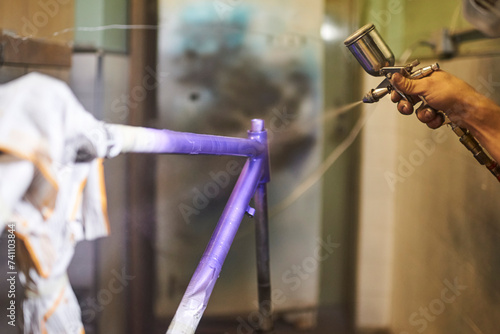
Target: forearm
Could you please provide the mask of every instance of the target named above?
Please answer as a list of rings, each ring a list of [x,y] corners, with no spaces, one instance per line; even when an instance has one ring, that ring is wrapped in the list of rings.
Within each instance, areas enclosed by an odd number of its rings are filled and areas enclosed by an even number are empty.
[[[391,82],[396,88],[407,94],[414,96],[422,96],[426,98],[427,103],[435,109],[443,111],[448,117],[451,122],[461,127],[467,128],[471,133],[497,162],[500,162],[500,107],[493,101],[480,93],[470,85],[464,81],[444,71],[436,71],[429,76],[419,80],[411,80],[400,75],[394,75]],[[401,100],[400,95],[393,92],[391,95],[393,102],[398,102],[398,110],[404,114],[408,114],[412,112],[405,112],[404,107],[407,102]],[[419,119],[433,128],[439,127],[442,124],[431,124],[431,120]]]
[[[468,128],[471,133],[497,162],[500,162],[500,107],[495,102],[484,96],[478,93],[468,98],[464,106],[467,110],[463,118],[463,122],[466,128]]]

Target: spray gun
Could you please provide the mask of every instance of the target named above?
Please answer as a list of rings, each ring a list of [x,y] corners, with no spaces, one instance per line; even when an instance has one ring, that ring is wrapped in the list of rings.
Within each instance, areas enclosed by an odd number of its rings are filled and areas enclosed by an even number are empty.
[[[413,98],[396,89],[389,81],[393,74],[398,73],[406,77],[417,80],[427,76],[440,69],[438,63],[418,69],[414,69],[421,63],[417,60],[403,66],[394,66],[395,58],[392,52],[377,31],[373,24],[367,24],[346,39],[344,43],[367,73],[373,76],[382,76],[386,78],[374,89],[371,89],[363,98],[363,103],[373,103],[377,102],[393,90],[412,103],[413,105],[417,103]],[[489,157],[477,141],[468,130],[451,123],[444,113],[438,112],[444,117],[445,121],[459,138],[461,143],[470,151],[478,162],[483,165],[500,181],[500,166],[493,160]],[[421,108],[428,108],[434,110],[432,107],[428,106],[424,98],[420,97],[422,104]]]

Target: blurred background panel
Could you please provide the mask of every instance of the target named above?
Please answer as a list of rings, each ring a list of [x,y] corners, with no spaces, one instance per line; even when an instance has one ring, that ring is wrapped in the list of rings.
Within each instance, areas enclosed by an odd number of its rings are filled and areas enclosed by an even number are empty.
[[[305,273],[302,262],[311,257],[320,237],[321,215],[321,184],[317,183],[300,195],[299,199],[283,208],[279,205],[320,165],[322,152],[323,48],[319,33],[323,14],[323,2],[311,1],[306,12],[301,4],[282,1],[225,2],[221,1],[161,1],[160,5],[159,72],[162,77],[159,88],[159,121],[156,126],[183,131],[245,137],[252,118],[263,118],[269,131],[272,172],[272,182],[269,186],[270,209],[273,222],[270,226],[273,275],[273,289],[283,291],[283,300],[275,306],[276,311],[306,311],[307,322],[312,316],[309,311],[318,307],[319,285],[319,263],[313,262]],[[240,170],[244,162],[241,158],[163,156],[158,160],[157,237],[157,277],[156,314],[161,317],[171,317],[176,309],[192,274],[215,226],[238,175],[233,170]],[[229,254],[205,315],[245,314],[253,311],[257,302],[254,236],[252,219],[245,219]],[[294,267],[301,267],[300,272],[294,271]]]

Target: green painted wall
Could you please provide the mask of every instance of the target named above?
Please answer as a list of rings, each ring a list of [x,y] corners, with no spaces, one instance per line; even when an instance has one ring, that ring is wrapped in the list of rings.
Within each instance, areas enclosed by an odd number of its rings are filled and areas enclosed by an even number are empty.
[[[321,272],[321,285],[320,302],[322,306],[330,306],[339,307],[347,314],[352,314],[355,288],[356,242],[357,228],[359,167],[359,138],[343,153],[324,175],[323,180],[323,203],[322,236],[328,236],[341,245],[322,263]],[[359,100],[361,94],[359,87],[361,71],[360,67],[342,42],[359,26],[357,1],[345,0],[331,0],[326,2],[325,11],[325,20],[329,22],[334,26],[337,33],[334,39],[324,41],[325,60],[324,65],[324,104],[325,114],[334,111]],[[359,116],[359,109],[355,109],[324,122],[324,154],[325,158],[348,138]]]
[[[122,53],[127,51],[127,30],[121,29],[109,29],[97,31],[82,31],[77,28],[90,27],[100,27],[112,25],[124,25],[128,23],[128,0],[75,0],[75,26],[77,30],[75,33],[75,43],[76,45],[93,47],[111,52],[118,52]]]
[[[398,59],[408,50],[412,50],[409,60],[429,58],[436,58],[436,54],[428,43],[435,44],[441,31],[447,28],[451,33],[475,28],[463,17],[462,0],[445,0],[437,2],[432,0],[359,0],[361,23],[365,24],[370,22],[375,24],[377,29]],[[476,55],[480,53],[495,53],[500,52],[500,44],[498,39],[484,39],[482,40],[465,43],[459,46],[459,55],[464,56]],[[430,42],[424,44],[418,42]]]

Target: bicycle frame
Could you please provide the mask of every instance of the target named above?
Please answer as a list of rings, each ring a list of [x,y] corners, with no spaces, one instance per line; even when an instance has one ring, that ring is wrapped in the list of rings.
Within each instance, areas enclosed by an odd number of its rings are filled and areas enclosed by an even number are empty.
[[[267,198],[267,189],[266,185],[270,180],[270,174],[267,132],[264,128],[264,120],[254,119],[247,139],[230,137],[196,134],[163,130],[147,129],[154,145],[145,151],[152,153],[195,154],[245,156],[247,160],[244,166],[204,253],[188,286],[167,332],[169,334],[181,334],[194,333],[207,306],[211,294],[222,267],[245,213],[253,216],[256,210],[256,235],[259,311],[263,319],[260,331],[272,331],[271,297],[269,257]],[[248,205],[254,196],[255,210]]]

